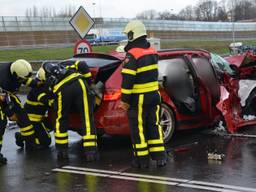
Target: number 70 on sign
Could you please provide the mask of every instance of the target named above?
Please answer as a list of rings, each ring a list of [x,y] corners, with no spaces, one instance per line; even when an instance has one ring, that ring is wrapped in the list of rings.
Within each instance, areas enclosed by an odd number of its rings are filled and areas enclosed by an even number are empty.
[[[80,40],[77,42],[76,42],[74,50],[74,54],[76,55],[76,54],[91,53],[92,51],[91,45],[90,44],[87,40],[83,39],[81,40]]]

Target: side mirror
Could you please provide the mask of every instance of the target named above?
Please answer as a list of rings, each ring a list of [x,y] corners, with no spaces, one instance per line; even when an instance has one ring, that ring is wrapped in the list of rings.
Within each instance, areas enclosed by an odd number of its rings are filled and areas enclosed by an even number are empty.
[[[240,70],[236,65],[232,64],[231,63],[230,67],[234,73],[235,76],[238,76],[240,74]]]

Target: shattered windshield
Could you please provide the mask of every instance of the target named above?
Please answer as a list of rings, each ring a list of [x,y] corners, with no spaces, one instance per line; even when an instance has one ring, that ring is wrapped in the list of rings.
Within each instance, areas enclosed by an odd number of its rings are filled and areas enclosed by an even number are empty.
[[[216,67],[218,71],[219,70],[225,72],[226,72],[231,75],[234,75],[235,73],[230,67],[230,65],[225,59],[220,56],[216,54],[211,53],[211,61],[215,69]]]

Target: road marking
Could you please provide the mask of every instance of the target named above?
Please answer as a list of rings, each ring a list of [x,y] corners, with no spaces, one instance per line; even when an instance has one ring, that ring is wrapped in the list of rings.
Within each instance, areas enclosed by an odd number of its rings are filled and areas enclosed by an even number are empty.
[[[198,189],[221,192],[241,192],[239,191],[248,192],[256,192],[256,189],[238,186],[229,185],[199,181],[190,180],[175,178],[165,177],[150,175],[136,174],[123,172],[95,169],[78,167],[68,166],[63,166],[65,167],[53,169],[53,171],[58,172],[63,172],[76,174],[89,175],[108,178],[119,179],[134,181],[139,181],[152,183],[163,184],[178,187],[182,187]]]
[[[256,138],[256,135],[244,134],[237,134],[233,133],[235,134],[226,134],[227,136],[240,137],[245,137],[252,138]]]

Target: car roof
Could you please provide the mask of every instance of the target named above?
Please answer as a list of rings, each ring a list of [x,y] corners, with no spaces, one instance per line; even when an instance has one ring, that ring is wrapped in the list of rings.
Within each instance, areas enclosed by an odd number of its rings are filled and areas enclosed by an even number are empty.
[[[176,48],[174,49],[162,49],[157,51],[160,57],[161,59],[161,57],[172,56],[179,56],[187,54],[190,55],[199,55],[207,57],[210,57],[210,53],[208,51],[201,49],[185,48]]]
[[[89,67],[104,67],[109,65],[121,63],[122,61],[122,59],[118,58],[118,57],[107,54],[95,53],[85,53],[83,54],[79,54],[72,56],[74,57],[70,59],[73,60],[87,61],[86,62]]]
[[[82,60],[86,59],[89,66],[90,67],[95,66],[95,61],[93,60],[97,59],[101,60],[101,65],[97,66],[100,67],[101,67],[115,63],[121,63],[125,58],[126,53],[124,52],[115,52],[115,51],[109,54],[95,53],[87,53],[74,55],[72,59],[78,60]],[[158,54],[160,58],[160,60],[165,58],[178,56],[189,55],[198,55],[208,57],[210,57],[210,53],[207,51],[202,49],[182,48],[177,48],[173,49],[162,49],[157,51]]]

